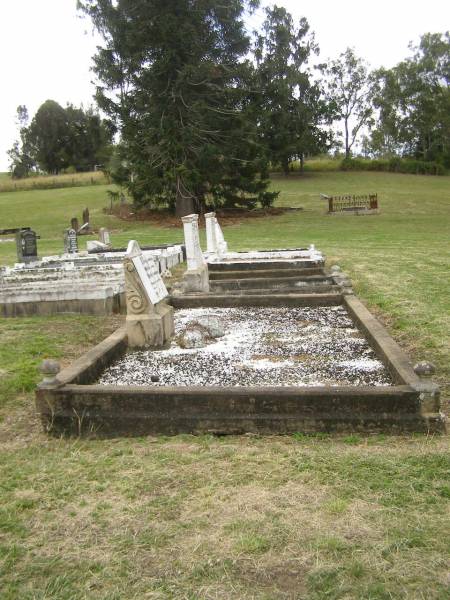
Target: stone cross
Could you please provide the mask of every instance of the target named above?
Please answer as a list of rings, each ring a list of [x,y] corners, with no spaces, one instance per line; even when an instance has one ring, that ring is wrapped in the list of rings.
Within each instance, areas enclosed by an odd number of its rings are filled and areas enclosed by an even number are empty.
[[[189,292],[209,292],[209,283],[208,268],[200,246],[198,226],[198,214],[192,214],[182,217],[184,232],[187,263],[187,270],[183,277],[185,290]]]
[[[125,275],[125,289],[127,309],[126,327],[129,347],[158,347],[164,345],[174,334],[173,308],[162,301],[169,295],[160,274],[158,267],[154,259],[143,254],[137,242],[133,240],[128,243],[126,255],[123,262]]]

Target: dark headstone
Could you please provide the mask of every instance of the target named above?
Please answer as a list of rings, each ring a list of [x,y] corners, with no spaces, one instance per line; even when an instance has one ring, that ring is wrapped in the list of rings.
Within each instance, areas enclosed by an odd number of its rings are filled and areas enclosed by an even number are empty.
[[[28,229],[26,230],[19,230],[16,234],[16,240],[17,254],[18,262],[25,262],[23,263],[33,262],[38,260],[37,249],[37,234],[32,230]]]
[[[79,252],[78,251],[77,231],[73,228],[70,228],[65,231],[64,240],[64,245],[65,253],[71,254]]]
[[[87,206],[83,211],[82,215],[83,219],[83,224],[89,223],[90,222],[89,218],[90,220],[89,210]]]
[[[73,217],[71,220],[71,228],[75,230],[77,232],[79,228],[79,222],[77,217]]]

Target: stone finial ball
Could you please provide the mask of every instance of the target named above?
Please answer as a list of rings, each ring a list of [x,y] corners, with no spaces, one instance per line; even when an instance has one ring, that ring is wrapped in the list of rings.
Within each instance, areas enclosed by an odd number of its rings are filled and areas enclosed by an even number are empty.
[[[434,375],[436,370],[434,365],[431,363],[426,361],[422,361],[416,364],[415,364],[413,368],[415,372],[418,376],[429,376]]]
[[[60,364],[56,361],[52,359],[44,359],[41,364],[39,368],[39,369],[43,375],[52,376],[56,376],[60,371]]]
[[[334,265],[332,266],[331,267],[331,272],[336,273],[341,271],[341,267],[338,265]]]
[[[343,287],[348,287],[348,288],[352,287],[352,282],[350,279],[346,278],[341,280],[340,279],[339,284]]]

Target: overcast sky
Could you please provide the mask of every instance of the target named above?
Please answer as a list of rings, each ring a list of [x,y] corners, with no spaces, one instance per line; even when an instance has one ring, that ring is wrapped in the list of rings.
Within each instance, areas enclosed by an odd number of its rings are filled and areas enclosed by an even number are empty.
[[[0,0],[0,70],[2,85],[0,91],[0,172],[8,169],[7,151],[17,137],[15,118],[16,106],[26,104],[31,117],[41,103],[52,98],[64,106],[68,101],[76,105],[91,103],[93,93],[91,59],[97,43],[88,20],[78,17],[76,10],[76,0]],[[278,0],[276,4],[284,6],[297,18],[303,16],[307,18],[321,48],[320,60],[335,57],[348,46],[354,47],[358,55],[366,59],[372,67],[384,66],[391,67],[408,55],[408,42],[417,42],[424,32],[442,32],[450,28],[450,2],[446,0],[378,0],[370,3],[359,0],[321,0],[317,2],[303,2],[296,0]],[[263,13],[260,8],[252,23],[257,23]],[[273,2],[262,1],[263,6]]]

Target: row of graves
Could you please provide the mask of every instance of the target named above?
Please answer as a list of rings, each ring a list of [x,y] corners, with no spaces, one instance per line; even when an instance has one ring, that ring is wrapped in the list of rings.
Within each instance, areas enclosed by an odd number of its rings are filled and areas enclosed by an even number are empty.
[[[182,281],[169,294],[154,257],[143,251],[135,241],[130,241],[122,260],[124,273],[127,316],[124,325],[64,370],[51,358],[41,364],[43,379],[36,392],[36,407],[45,430],[51,434],[99,437],[189,433],[194,434],[287,434],[297,432],[438,432],[444,429],[437,386],[429,379],[434,369],[427,362],[412,366],[408,358],[383,327],[354,294],[349,277],[337,265],[327,268],[324,256],[315,247],[237,252],[230,251],[214,212],[205,215],[207,246],[205,253],[200,247],[198,214],[183,217],[187,265]]]
[[[0,317],[14,317],[68,313],[103,315],[126,312],[125,283],[123,260],[126,254],[126,248],[116,248],[112,246],[109,232],[104,228],[99,229],[99,240],[91,240],[86,243],[87,251],[79,251],[79,236],[92,231],[87,220],[80,228],[73,218],[70,226],[64,232],[64,249],[63,254],[39,258],[37,246],[38,235],[28,227],[11,230],[0,230],[0,234],[14,233],[16,237],[17,254],[18,262],[12,267],[0,267]],[[144,257],[151,257],[157,266],[160,274],[170,276],[170,270],[185,260],[185,252],[182,244],[167,244],[156,246],[147,246],[143,248]]]

